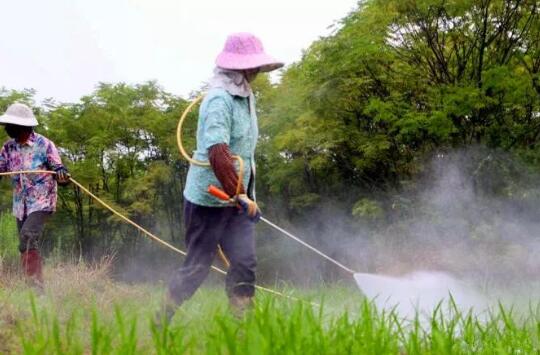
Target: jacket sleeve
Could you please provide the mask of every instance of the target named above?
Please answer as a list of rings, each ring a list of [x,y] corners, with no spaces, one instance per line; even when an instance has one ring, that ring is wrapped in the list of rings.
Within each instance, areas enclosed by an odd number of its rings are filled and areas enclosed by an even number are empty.
[[[7,172],[8,170],[8,156],[5,144],[1,149],[0,154],[0,172]]]
[[[214,172],[224,191],[230,196],[235,196],[237,192],[238,175],[234,164],[234,160],[227,144],[222,143],[214,145],[208,149],[209,161]],[[244,185],[241,185],[240,192],[241,194],[245,193]]]
[[[232,116],[233,112],[231,103],[227,101],[224,97],[217,96],[210,99],[206,111],[205,117],[203,117],[203,129],[204,149],[208,149],[217,144],[230,144],[230,140],[232,125]]]
[[[56,170],[64,167],[57,149],[55,145],[52,141],[49,141],[47,145],[46,154],[47,161],[48,165],[52,170]]]

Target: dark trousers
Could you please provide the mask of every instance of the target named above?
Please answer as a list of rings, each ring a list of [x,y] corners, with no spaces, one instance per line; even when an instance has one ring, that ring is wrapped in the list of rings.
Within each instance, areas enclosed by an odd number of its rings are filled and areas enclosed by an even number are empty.
[[[174,273],[169,285],[169,293],[173,300],[179,304],[191,297],[202,283],[209,273],[211,265],[217,252],[218,245],[220,245],[230,262],[230,266],[226,278],[226,289],[229,296],[243,296],[250,297],[254,296],[255,271],[256,265],[254,231],[254,224],[235,207],[208,207],[197,205],[185,200],[184,209],[184,219],[186,230],[187,255],[181,268]]]
[[[22,253],[32,250],[38,250],[39,242],[43,233],[44,227],[47,220],[52,213],[48,211],[37,211],[31,213],[22,220],[17,219],[17,226],[19,233],[19,251]]]

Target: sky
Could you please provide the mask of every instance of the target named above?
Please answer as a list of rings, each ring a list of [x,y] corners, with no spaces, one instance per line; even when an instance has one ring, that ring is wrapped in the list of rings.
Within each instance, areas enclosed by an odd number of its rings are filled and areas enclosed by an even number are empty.
[[[154,79],[170,93],[185,96],[197,89],[211,76],[215,58],[222,48],[228,33],[237,32],[252,32],[261,39],[267,52],[287,64],[300,60],[303,51],[315,40],[332,32],[331,26],[356,7],[357,0],[316,1],[312,0],[273,0],[269,1],[247,0],[72,0],[0,0],[0,87],[20,90],[24,88],[37,89],[37,101],[51,97],[60,102],[75,102],[82,96],[91,93],[99,82],[126,82],[132,84]]]

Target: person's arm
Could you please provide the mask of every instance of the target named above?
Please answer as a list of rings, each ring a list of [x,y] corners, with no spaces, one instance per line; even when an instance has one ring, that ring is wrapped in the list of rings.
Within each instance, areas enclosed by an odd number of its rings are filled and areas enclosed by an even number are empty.
[[[46,153],[47,161],[48,166],[56,173],[55,177],[59,185],[64,186],[68,184],[70,179],[70,175],[68,171],[63,164],[57,149],[55,145],[52,141],[49,141],[47,147]]]

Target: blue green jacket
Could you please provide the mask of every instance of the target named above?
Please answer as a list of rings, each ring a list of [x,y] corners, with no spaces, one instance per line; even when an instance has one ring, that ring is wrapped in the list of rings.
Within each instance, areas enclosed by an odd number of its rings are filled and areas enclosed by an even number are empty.
[[[226,90],[219,88],[209,90],[200,107],[197,134],[197,146],[192,158],[197,160],[208,161],[208,149],[215,144],[224,143],[228,145],[233,155],[239,155],[244,161],[244,175],[243,180],[244,186],[251,186],[251,191],[249,191],[250,196],[255,197],[254,185],[255,165],[254,156],[258,135],[258,125],[253,102],[250,109],[250,100],[254,100],[253,94],[250,98],[230,95]],[[191,165],[188,172],[184,195],[187,200],[198,205],[216,207],[223,207],[225,204],[207,192],[208,186],[212,184],[222,189],[222,187],[211,168]],[[248,183],[253,175],[252,185]]]

